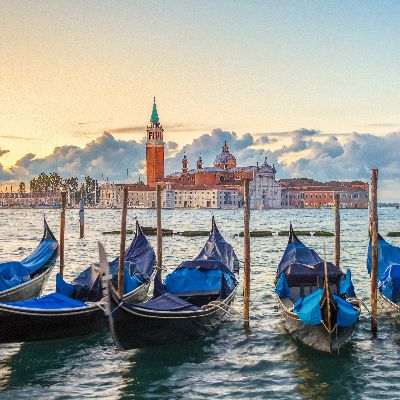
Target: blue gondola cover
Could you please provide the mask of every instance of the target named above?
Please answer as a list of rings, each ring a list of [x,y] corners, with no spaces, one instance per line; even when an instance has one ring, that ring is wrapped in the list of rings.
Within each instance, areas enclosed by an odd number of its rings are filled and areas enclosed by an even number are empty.
[[[143,303],[134,304],[132,307],[137,307],[150,310],[163,311],[195,311],[199,309],[198,307],[184,300],[169,293],[164,293],[164,294],[156,298]]]
[[[400,300],[400,247],[395,246],[387,242],[379,235],[378,246],[378,288],[382,295],[393,302],[397,304]],[[368,273],[371,274],[372,260],[372,244],[370,240],[368,251],[367,264]]]
[[[315,285],[319,282],[322,283],[325,274],[324,267],[324,262],[313,249],[309,248],[302,243],[294,233],[292,226],[290,226],[290,232],[288,244],[277,269],[277,277],[284,273],[288,282],[289,286],[311,285]],[[327,271],[330,284],[337,283],[343,279],[343,272],[333,264],[327,261]]]
[[[32,275],[47,264],[54,257],[58,247],[58,243],[45,221],[45,228],[42,240],[36,248],[28,257],[21,261],[13,261],[0,263],[0,291],[6,290],[29,281]]]
[[[39,298],[22,301],[16,302],[8,302],[2,304],[7,304],[13,306],[24,308],[37,309],[63,309],[83,307],[87,306],[85,303],[77,300],[72,299],[69,297],[59,293],[53,293]]]
[[[323,292],[322,289],[318,289],[307,296],[303,297],[299,297],[294,305],[293,310],[304,323],[308,325],[317,325],[321,324],[322,316],[321,314],[320,303]]]
[[[345,280],[341,281],[340,284],[340,293],[341,295],[345,295],[348,297],[354,297],[356,296],[354,286],[352,282],[351,274],[351,270],[347,268],[346,272],[346,276]]]
[[[182,262],[178,267],[165,278],[163,287],[168,293],[183,295],[195,295],[216,294],[221,292],[222,288],[222,284],[224,281],[224,295],[226,296],[234,290],[237,282],[234,274],[235,266],[238,262],[237,257],[231,245],[227,243],[219,231],[213,219],[210,235],[205,245],[199,254],[195,259]]]
[[[299,297],[294,305],[293,310],[304,323],[310,325],[320,325],[322,318],[320,304],[323,293],[323,289],[318,289],[309,295],[304,297]],[[360,310],[356,310],[350,303],[338,296],[332,294],[333,299],[337,307],[337,327],[348,327],[354,325],[357,321],[360,314]]]
[[[352,305],[352,304],[340,297],[332,294],[332,296],[337,306],[337,327],[348,327],[352,326],[356,323],[358,319],[360,314],[360,310],[356,310]]]
[[[221,289],[221,281],[223,275],[231,291],[234,289],[236,283],[233,274],[225,272],[219,269],[191,268],[185,268],[179,267],[167,276],[164,282],[165,287],[169,293],[177,293],[181,294],[186,293],[194,293],[219,292]]]
[[[278,282],[276,286],[275,291],[277,293],[280,298],[290,298],[292,297],[290,291],[287,281],[286,276],[284,273],[282,273],[279,278]]]
[[[379,280],[378,284],[378,288],[382,294],[384,296],[388,299],[397,304],[400,300],[400,264],[395,264],[389,266]]]

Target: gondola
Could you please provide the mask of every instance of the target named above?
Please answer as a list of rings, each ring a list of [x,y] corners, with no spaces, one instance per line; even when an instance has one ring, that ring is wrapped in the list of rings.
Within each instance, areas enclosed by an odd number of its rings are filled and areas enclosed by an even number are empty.
[[[48,279],[55,264],[57,257],[58,243],[54,235],[48,225],[44,218],[44,234],[39,244],[36,248],[28,257],[21,261],[13,261],[0,263],[0,302],[21,301],[32,298],[39,297]]]
[[[360,306],[359,301],[356,297],[351,279],[351,273],[349,268],[345,274],[333,264],[322,260],[315,251],[304,245],[294,233],[292,225],[290,225],[289,241],[277,270],[275,282],[276,286],[275,290],[279,307],[282,313],[285,327],[293,337],[309,347],[326,352],[339,351],[351,338],[358,323],[360,312]]]
[[[154,281],[154,293],[152,298],[145,302],[137,304],[130,304],[125,301],[121,301],[112,294],[104,299],[111,300],[109,318],[111,331],[115,344],[122,349],[142,348],[140,347],[177,343],[198,338],[207,334],[218,327],[227,314],[234,300],[238,285],[237,276],[239,269],[238,259],[231,245],[227,243],[220,233],[213,217],[210,235],[204,247],[195,259],[181,263],[176,269],[166,276],[164,283],[157,274]]]
[[[0,343],[39,341],[52,340],[85,335],[99,330],[106,326],[107,321],[104,315],[102,299],[101,275],[99,265],[91,265],[76,277],[71,284],[64,281],[59,273],[56,277],[56,292],[47,295],[40,298],[17,302],[0,303]],[[137,223],[135,236],[124,257],[124,300],[128,302],[142,301],[146,298],[151,279],[154,275],[155,254],[153,249]],[[110,265],[110,273],[112,285],[116,287],[119,258],[116,258]]]
[[[378,297],[380,305],[387,309],[396,313],[400,313],[400,248],[385,241],[382,236],[378,233],[378,272],[377,276],[378,282]],[[368,250],[367,263],[368,274],[371,275],[372,259],[372,242],[370,241]]]

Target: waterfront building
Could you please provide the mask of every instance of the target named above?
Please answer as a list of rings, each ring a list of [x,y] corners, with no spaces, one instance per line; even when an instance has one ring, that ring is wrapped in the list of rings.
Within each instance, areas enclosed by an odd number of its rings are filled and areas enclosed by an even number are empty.
[[[311,179],[301,178],[294,179],[283,179],[280,182],[283,187],[282,192],[282,207],[289,208],[309,208],[334,207],[334,199],[337,192],[340,196],[340,208],[367,208],[369,199],[369,187],[368,183],[358,181],[346,182],[342,182],[334,181],[322,183]]]
[[[128,207],[149,208],[154,208],[156,204],[156,194],[155,190],[158,183],[162,188],[162,205],[166,208],[237,208],[243,207],[243,196],[242,191],[244,179],[249,179],[249,197],[251,209],[296,208],[309,208],[328,207],[334,205],[334,194],[339,193],[341,197],[341,207],[352,208],[365,208],[368,204],[368,184],[361,182],[331,182],[323,183],[314,181],[310,179],[288,179],[276,180],[276,169],[274,165],[271,166],[265,157],[264,163],[250,166],[238,166],[236,158],[231,152],[227,142],[223,144],[222,149],[216,156],[212,166],[204,166],[203,160],[201,156],[196,160],[190,160],[185,153],[181,162],[181,170],[165,176],[164,171],[164,131],[159,118],[156,103],[154,98],[150,124],[147,128],[146,159],[147,185],[141,182],[136,184],[124,184],[104,183],[100,189],[100,207],[121,207],[121,191],[123,187],[128,187]],[[192,161],[196,168],[188,168]]]
[[[250,179],[249,189],[250,203],[250,208],[254,209],[281,208],[281,186],[275,179],[276,171],[275,166],[269,165],[266,158],[262,165],[242,167],[237,166],[236,158],[230,152],[227,143],[225,142],[221,152],[216,157],[212,167],[203,167],[203,162],[201,157],[197,160],[196,169],[188,169],[189,160],[185,154],[182,161],[182,171],[166,176],[165,181],[170,183],[172,186],[177,185],[185,186],[193,191],[202,186],[207,186],[211,188],[217,186],[228,188],[239,187],[241,192],[243,179]]]
[[[173,188],[169,183],[163,186],[162,195],[162,208],[209,208],[232,209],[242,207],[243,203],[243,198],[241,188],[235,187],[210,187],[204,186],[187,188],[189,187],[177,185]],[[156,208],[156,188],[143,184],[117,184],[108,182],[100,186],[100,207],[109,208],[120,208],[122,205],[122,191],[124,187],[128,187],[128,208]]]

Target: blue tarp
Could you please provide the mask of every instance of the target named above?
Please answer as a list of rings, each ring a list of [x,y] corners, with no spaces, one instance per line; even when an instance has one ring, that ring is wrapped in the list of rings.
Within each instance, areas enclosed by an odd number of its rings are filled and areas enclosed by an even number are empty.
[[[37,247],[28,257],[21,261],[13,261],[0,263],[0,291],[6,290],[24,283],[30,280],[32,275],[47,264],[52,259],[55,257],[58,247],[58,243],[45,220],[45,228],[43,238]]]
[[[293,310],[298,316],[302,322],[308,325],[320,325],[322,318],[320,306],[320,301],[323,293],[322,289],[318,289],[307,296],[303,297],[299,297],[294,305]]]
[[[292,225],[290,225],[290,232],[288,244],[277,269],[277,278],[284,272],[290,286],[311,285],[315,285],[320,282],[322,283],[325,274],[324,267],[324,262],[315,251],[307,247],[298,239],[293,230]],[[327,262],[327,271],[330,284],[337,283],[342,279],[343,275],[342,271],[330,262]]]
[[[25,308],[38,309],[64,309],[71,308],[86,307],[86,304],[80,301],[74,300],[67,296],[63,295],[59,293],[53,293],[39,298],[22,301],[16,302],[7,302],[2,304],[7,304],[12,306]]]
[[[203,249],[195,259],[182,262],[176,269],[165,278],[164,285],[155,280],[155,286],[154,295],[156,296],[166,292],[192,295],[220,292],[224,291],[223,296],[227,297],[234,289],[237,283],[234,272],[238,264],[238,260],[232,246],[226,242],[220,233],[216,225],[213,216],[212,223],[212,229],[209,237]]]
[[[356,323],[358,319],[360,314],[360,310],[356,310],[350,302],[348,302],[342,298],[333,294],[333,298],[337,306],[337,327],[348,327],[352,326]]]
[[[352,282],[351,275],[351,271],[352,270],[348,269],[346,271],[346,276],[345,280],[341,281],[340,284],[340,293],[341,295],[345,295],[348,297],[354,297],[356,296],[354,287]]]
[[[150,278],[154,269],[156,256],[153,248],[142,231],[138,223],[137,222],[136,230],[136,234],[129,248],[125,251],[124,264],[128,266],[129,273],[132,277],[135,274],[142,274],[143,279]],[[118,275],[119,256],[110,263],[110,270],[113,275]]]
[[[399,288],[400,290],[400,270],[399,272],[400,264],[400,247],[394,246],[387,242],[379,235],[378,239],[378,274],[377,278],[378,282],[378,288],[383,295],[390,300],[396,303],[400,301]],[[371,274],[372,260],[372,242],[370,241],[368,250],[367,265],[368,273]]]
[[[397,304],[400,300],[400,264],[396,264],[394,265],[390,265],[386,270],[379,280],[378,284],[378,288],[382,294],[388,299]]]
[[[276,286],[275,291],[277,293],[280,298],[290,298],[292,297],[290,291],[287,281],[286,276],[284,273],[282,273],[279,278],[278,282]]]
[[[188,268],[191,263],[194,267],[201,266],[201,261],[209,261],[201,267],[211,269],[213,264],[217,266],[216,262],[220,261],[222,263],[218,263],[218,269],[223,269],[222,264],[230,271],[233,273],[238,266],[238,259],[231,245],[227,243],[217,228],[214,217],[212,219],[212,228],[208,240],[202,250],[194,260],[183,263],[181,267]]]
[[[323,289],[318,289],[307,296],[298,298],[293,308],[293,312],[295,312],[304,324],[311,325],[320,325],[322,318],[320,304],[323,293]],[[348,327],[354,325],[357,321],[361,312],[355,309],[352,304],[338,296],[332,294],[333,300],[335,301],[337,308],[337,327]]]
[[[145,281],[141,275],[139,274],[132,276],[132,274],[131,276],[127,267],[125,267],[124,270],[124,294],[132,292],[134,290],[144,283]]]
[[[389,266],[396,264],[400,264],[400,247],[394,246],[387,242],[379,235],[378,246],[378,281],[385,272]],[[372,258],[372,243],[370,240],[369,244],[367,260],[367,265],[368,273],[371,274]]]
[[[166,293],[156,298],[149,301],[132,305],[132,307],[137,307],[145,309],[160,311],[195,311],[199,309],[198,307],[184,300],[169,293]]]
[[[125,254],[124,265],[124,294],[130,293],[142,284],[150,279],[154,269],[155,263],[155,254],[151,245],[143,233],[137,222],[136,234]],[[73,280],[72,285],[74,287],[73,298],[83,299],[90,295],[89,301],[96,301],[101,299],[102,295],[101,287],[99,279],[99,269],[95,266],[90,266],[81,273]],[[110,271],[113,276],[112,282],[116,286],[118,273],[119,256],[110,263]],[[71,289],[66,286],[67,282],[60,282],[56,289],[60,293],[69,293]]]
[[[220,269],[188,268],[177,268],[165,278],[164,285],[169,293],[177,293],[181,294],[185,293],[204,292],[202,293],[218,291],[218,293],[221,289],[221,280],[223,275],[231,291],[234,289],[236,284],[234,276],[230,273],[224,272]]]

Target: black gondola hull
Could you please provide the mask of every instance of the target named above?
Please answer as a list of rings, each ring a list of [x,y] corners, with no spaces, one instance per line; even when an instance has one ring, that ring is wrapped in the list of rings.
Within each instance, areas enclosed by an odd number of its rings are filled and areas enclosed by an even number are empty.
[[[91,305],[87,307],[59,310],[38,310],[26,308],[9,306],[0,304],[0,343],[27,342],[35,342],[69,338],[87,335],[98,331],[106,327],[107,323],[103,309],[96,305]],[[142,301],[146,298],[150,282],[147,282],[125,296],[126,301],[133,302],[137,302]]]
[[[112,297],[112,307],[113,311],[110,320],[110,327],[115,342],[120,348],[125,350],[150,346],[162,345],[178,343],[199,338],[215,330],[226,316],[234,301],[236,289],[220,305],[197,311],[176,312],[147,310],[132,306],[128,307],[121,305]]]
[[[97,306],[91,306],[78,309],[58,310],[51,310],[47,311],[13,307],[9,307],[0,305],[0,343],[44,341],[86,335],[101,329],[105,324],[104,313],[102,309]]]

